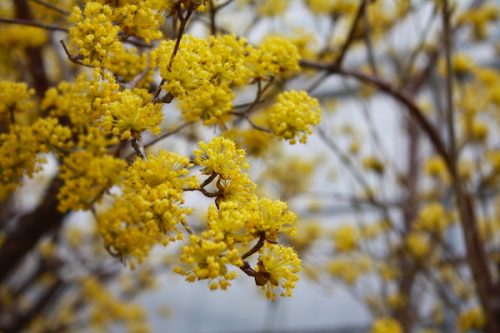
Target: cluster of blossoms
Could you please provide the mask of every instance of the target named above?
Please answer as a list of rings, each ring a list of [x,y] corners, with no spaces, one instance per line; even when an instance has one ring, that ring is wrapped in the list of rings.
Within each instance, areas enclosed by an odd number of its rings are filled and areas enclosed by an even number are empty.
[[[59,124],[58,120],[54,118],[39,119],[31,125],[11,125],[9,133],[0,133],[0,199],[3,199],[16,190],[24,175],[32,176],[46,160],[39,154],[51,152],[61,153],[70,149],[72,145],[70,129]]]
[[[313,131],[312,127],[319,124],[321,116],[321,109],[318,101],[310,96],[304,91],[290,91],[279,94],[276,102],[268,111],[268,121],[273,133],[279,137],[290,141],[291,144],[295,144],[297,140],[302,143],[306,143],[308,135]]]
[[[207,230],[200,236],[191,236],[190,243],[183,248],[181,259],[186,267],[178,267],[175,271],[186,276],[188,281],[209,279],[211,288],[227,288],[229,281],[237,275],[228,271],[227,265],[232,264],[255,278],[256,284],[265,288],[267,298],[275,299],[277,295],[276,289],[281,290],[280,295],[289,296],[298,278],[297,274],[301,268],[300,261],[293,249],[277,244],[280,235],[285,234],[291,237],[296,235],[295,223],[296,217],[287,207],[284,202],[258,197],[255,192],[255,185],[243,171],[248,167],[243,150],[236,147],[233,141],[221,137],[217,137],[208,143],[199,143],[199,149],[194,151],[195,163],[199,165],[203,174],[209,175],[209,180],[216,182],[216,202],[209,207],[207,218]],[[254,253],[246,252],[257,239],[259,257],[256,268],[252,268],[244,259]],[[211,256],[200,255],[199,248],[207,247],[213,250]]]

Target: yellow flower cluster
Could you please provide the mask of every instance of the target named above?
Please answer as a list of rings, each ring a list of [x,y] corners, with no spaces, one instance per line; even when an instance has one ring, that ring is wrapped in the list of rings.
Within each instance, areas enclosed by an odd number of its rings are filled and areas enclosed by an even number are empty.
[[[216,137],[208,143],[200,142],[199,149],[195,150],[195,163],[202,167],[201,172],[216,182],[217,190],[215,204],[208,207],[207,228],[200,236],[191,236],[191,242],[183,248],[181,259],[187,268],[175,268],[176,272],[185,276],[188,281],[209,279],[211,289],[227,288],[229,281],[235,277],[235,273],[229,272],[226,266],[230,264],[237,267],[251,269],[248,263],[243,263],[240,251],[250,248],[251,242],[258,239],[261,243],[259,264],[252,274],[258,285],[265,287],[267,297],[273,300],[276,296],[275,287],[284,288],[282,295],[289,296],[297,278],[296,274],[300,269],[300,261],[293,250],[276,245],[269,247],[269,243],[273,244],[277,243],[281,234],[296,237],[295,221],[297,216],[289,210],[286,203],[265,198],[259,198],[255,193],[255,185],[242,170],[248,168],[243,150],[236,148],[234,142],[222,137]],[[202,250],[207,247],[211,252]]]
[[[9,133],[0,133],[0,200],[2,200],[15,190],[21,181],[23,176],[26,175],[31,177],[37,169],[37,165],[45,160],[37,155],[39,154],[54,151],[68,150],[72,146],[71,137],[71,131],[66,127],[61,126],[55,118],[46,118],[37,120],[32,126],[25,126],[15,125],[11,127]]]
[[[208,213],[208,224],[211,230],[215,231],[217,238],[223,239],[230,245],[237,243],[247,244],[258,237],[263,234],[266,240],[272,242],[277,242],[280,234],[284,233],[291,237],[296,236],[296,230],[295,225],[296,219],[296,215],[289,210],[286,203],[265,198],[257,198],[254,196],[248,198],[248,202],[226,201],[220,203],[218,208],[211,206]]]
[[[436,156],[429,158],[425,163],[424,168],[425,172],[430,176],[443,182],[448,183],[450,178],[445,163],[442,158],[438,156]]]
[[[319,124],[321,117],[321,109],[318,101],[310,96],[304,91],[288,91],[280,94],[277,98],[276,102],[268,111],[268,121],[273,133],[283,139],[289,140],[291,144],[295,144],[297,140],[302,143],[306,143],[309,135],[313,132],[312,127]]]
[[[472,308],[465,311],[460,314],[457,319],[456,323],[457,329],[461,332],[467,332],[471,330],[479,330],[484,329],[486,324],[486,320],[483,312],[481,308],[477,307],[476,308]]]
[[[112,54],[104,60],[103,67],[115,74],[123,82],[129,82],[133,79],[142,75],[147,70],[148,62],[148,52],[140,53],[136,47],[122,47],[114,49]],[[136,86],[141,87],[149,83],[151,79],[151,71],[148,71],[142,80],[139,81]]]
[[[171,152],[162,151],[156,156],[148,156],[147,160],[137,159],[123,174],[123,196],[116,199],[114,206],[100,215],[98,221],[99,229],[108,247],[120,257],[135,257],[139,262],[143,260],[153,246],[159,243],[166,244],[170,241],[182,238],[182,232],[177,229],[179,223],[185,224],[185,214],[190,214],[191,210],[181,206],[184,202],[184,188],[196,187],[196,179],[188,175],[191,165],[189,159]]]
[[[74,82],[62,82],[55,88],[50,88],[46,93],[44,99],[41,104],[42,108],[50,112],[53,117],[64,117],[68,119],[72,125],[72,129],[76,132],[85,132],[89,125],[97,124],[104,113],[106,108],[111,102],[115,101],[120,88],[111,75],[107,74],[102,74],[96,70],[90,78],[83,74],[79,75]]]
[[[95,2],[88,2],[85,6],[83,12],[79,7],[75,6],[68,20],[75,25],[69,28],[69,35],[71,44],[77,51],[78,56],[80,56],[82,63],[94,66],[99,67],[110,51],[122,46],[118,38],[120,28],[113,24],[113,12],[111,7]]]
[[[461,14],[456,21],[460,24],[472,26],[474,37],[479,40],[486,38],[487,33],[487,28],[488,24],[498,19],[499,17],[499,10],[498,6],[487,4],[470,9]]]
[[[69,150],[73,146],[73,142],[71,141],[72,135],[70,128],[60,125],[58,119],[54,118],[41,118],[34,123],[31,127],[32,135],[36,138],[38,145],[38,150],[41,152],[48,152],[63,153]]]
[[[412,232],[407,235],[405,241],[405,245],[409,252],[415,259],[420,260],[426,258],[429,253],[431,249],[431,245],[428,238],[425,234],[418,232]]]
[[[0,81],[0,116],[4,116],[16,122],[16,114],[24,114],[35,111],[35,106],[34,102],[31,98],[35,92],[33,89],[29,89],[25,83],[19,83],[7,81]]]
[[[286,39],[278,37],[269,37],[258,47],[252,46],[243,39],[233,35],[213,36],[208,41],[187,34],[182,39],[176,53],[174,55],[176,41],[164,41],[153,53],[153,61],[159,65],[161,75],[165,82],[162,87],[169,95],[180,99],[180,105],[184,118],[188,121],[202,120],[206,125],[221,124],[229,118],[234,97],[231,87],[241,87],[253,81],[275,78],[288,77],[299,70],[299,55],[295,46]]]
[[[276,0],[272,1],[261,1],[258,3],[257,10],[258,14],[264,16],[275,16],[283,14],[287,9],[289,5],[290,1],[291,0]]]
[[[30,47],[40,47],[44,45],[47,41],[47,35],[46,31],[40,28],[24,26],[2,26],[0,29],[0,47],[5,48],[15,48],[24,49]]]
[[[384,163],[378,158],[375,156],[367,156],[362,160],[362,164],[365,169],[372,171],[375,173],[380,175],[384,173],[385,167]]]
[[[403,333],[403,331],[400,325],[395,319],[391,318],[380,318],[376,320],[375,320],[370,331],[370,333]]]
[[[263,286],[267,299],[275,300],[277,295],[290,297],[297,281],[299,279],[297,274],[301,271],[301,262],[294,250],[291,248],[279,245],[267,244],[260,253],[256,269],[257,274],[255,278],[257,284]]]
[[[334,278],[339,279],[351,286],[355,284],[362,275],[368,273],[371,268],[371,263],[368,257],[362,256],[356,255],[358,256],[341,257],[337,257],[332,260],[328,263],[326,268],[329,274]]]
[[[449,215],[441,204],[437,203],[431,203],[421,209],[419,212],[415,226],[416,230],[425,231],[431,233],[442,234],[448,227],[451,221]]]
[[[237,148],[234,142],[228,139],[221,137],[216,137],[208,143],[200,142],[199,145],[199,149],[194,150],[195,163],[203,167],[201,172],[207,175],[216,174],[223,179],[231,179],[240,175],[242,171],[248,168],[249,166],[245,159],[245,153],[243,149]]]
[[[201,237],[195,235],[191,235],[189,244],[182,248],[180,259],[188,268],[175,267],[174,271],[179,274],[185,275],[187,280],[191,282],[207,279],[211,281],[209,285],[210,289],[226,289],[230,285],[229,281],[233,279],[237,276],[236,272],[229,270],[228,265],[230,264],[238,267],[244,265],[238,250],[229,248],[225,242],[215,239],[213,230],[202,232]]]
[[[142,132],[148,130],[155,134],[159,134],[160,130],[159,125],[161,124],[163,117],[161,110],[161,105],[152,103],[152,96],[144,89],[126,89],[116,94],[116,100],[106,105],[104,114],[102,118],[102,124],[103,128],[106,132],[118,137],[122,140],[126,140],[134,135],[138,135]]]
[[[354,226],[346,224],[335,229],[333,233],[333,238],[336,252],[348,252],[353,250],[357,248],[357,244],[359,237],[358,232]]]
[[[356,8],[356,3],[350,0],[306,0],[306,3],[310,10],[315,14],[326,14],[330,15],[349,14],[355,12]]]
[[[116,323],[118,322],[127,326],[127,332],[134,333],[142,333],[149,332],[146,315],[143,308],[138,305],[131,304],[115,298],[96,278],[90,277],[81,280],[82,292],[85,300],[90,306],[89,316],[90,324],[97,331],[107,331],[111,326],[116,327]]]
[[[87,151],[77,151],[64,159],[60,171],[60,178],[65,182],[58,194],[59,206],[59,210],[63,212],[70,210],[88,209],[101,198],[104,192],[119,181],[121,171],[125,169],[126,165],[125,161],[107,155],[101,156],[96,156],[93,152]]]
[[[250,53],[249,58],[254,78],[264,80],[275,77],[280,78],[288,78],[297,73],[300,69],[299,63],[300,57],[297,47],[292,42],[285,38],[278,36],[269,36],[263,40],[259,48],[255,49]]]
[[[179,105],[186,121],[195,121],[202,120],[205,125],[222,124],[230,117],[230,112],[232,108],[234,96],[233,92],[228,87],[211,85],[207,85],[204,89],[199,89],[188,98],[182,99],[181,100]]]
[[[116,8],[113,14],[114,20],[122,29],[126,36],[135,36],[143,39],[149,44],[152,40],[156,40],[162,38],[162,33],[160,28],[164,21],[164,10],[167,8],[165,2],[160,0],[135,0]]]
[[[36,170],[37,155],[38,151],[36,144],[36,139],[33,135],[30,127],[14,125],[10,129],[10,133],[0,133],[0,201],[6,198],[12,192],[16,189],[24,174],[31,176]]]

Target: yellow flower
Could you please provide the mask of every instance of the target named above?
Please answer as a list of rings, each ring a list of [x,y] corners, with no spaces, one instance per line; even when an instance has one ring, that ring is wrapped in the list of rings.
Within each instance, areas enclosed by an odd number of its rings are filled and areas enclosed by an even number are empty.
[[[161,76],[165,81],[162,88],[171,95],[177,97],[184,97],[195,90],[209,85],[211,76],[210,67],[211,52],[207,41],[190,35],[185,35],[182,39],[177,53],[171,62],[171,59],[174,53],[175,45],[175,41],[162,41],[159,47],[153,53],[153,60],[158,63]]]
[[[370,333],[403,333],[403,331],[400,325],[397,321],[392,318],[378,318],[373,324]]]
[[[486,324],[486,319],[483,312],[481,308],[477,307],[476,308],[472,308],[465,311],[460,314],[457,319],[456,323],[457,329],[461,332],[467,332],[471,330],[480,330],[484,328]]]
[[[35,104],[31,98],[35,92],[33,89],[28,89],[26,83],[20,83],[5,81],[0,81],[0,116],[4,116],[16,122],[16,115],[35,111]]]
[[[430,244],[428,239],[426,235],[421,233],[415,232],[411,232],[406,238],[405,243],[406,247],[409,251],[411,255],[415,258],[420,260],[425,258],[429,254],[430,250]]]
[[[446,167],[445,163],[442,158],[438,156],[434,156],[427,160],[424,166],[424,169],[426,173],[430,176],[445,182],[449,182],[449,174]]]
[[[108,105],[102,119],[102,125],[105,131],[118,137],[122,140],[126,140],[135,134],[139,134],[144,131],[149,130],[154,134],[159,134],[160,130],[160,125],[163,118],[161,110],[161,104],[153,104],[151,95],[145,89],[137,89],[129,90],[127,89],[117,94],[117,100]]]
[[[143,39],[149,44],[152,40],[156,40],[162,38],[162,33],[160,29],[164,21],[163,9],[166,9],[166,5],[160,1],[156,0],[140,0],[133,3],[125,4],[116,8],[113,14],[115,20],[121,27],[125,34],[135,36]]]
[[[285,38],[276,36],[270,36],[265,39],[258,48],[252,50],[249,57],[250,65],[252,69],[254,78],[259,79],[268,79],[273,77],[284,78],[290,77],[297,73],[300,69],[299,63],[300,57],[297,47],[290,41]]]
[[[362,160],[362,164],[365,169],[372,171],[380,175],[384,173],[385,167],[382,161],[376,157],[374,156],[368,156]]]
[[[333,234],[333,238],[335,246],[336,251],[341,252],[347,252],[356,249],[359,236],[357,231],[355,227],[351,225],[344,225],[339,227],[335,230]]]
[[[228,87],[220,86],[208,85],[194,91],[187,98],[182,98],[179,105],[182,111],[185,121],[197,121],[202,120],[205,125],[222,124],[229,119],[232,108],[234,96],[233,92]]]
[[[189,159],[171,152],[162,151],[156,156],[149,155],[147,160],[137,159],[123,174],[123,196],[117,198],[114,205],[110,209],[99,216],[99,229],[112,253],[122,257],[134,257],[139,261],[145,258],[153,246],[157,244],[165,245],[170,241],[182,239],[182,233],[178,228],[178,224],[186,224],[185,215],[190,214],[191,210],[182,206],[184,202],[184,188],[196,187],[196,178],[189,175],[190,164]]]
[[[371,263],[368,257],[364,256],[353,256],[348,257],[337,257],[332,260],[328,263],[326,268],[329,274],[334,278],[340,279],[347,284],[351,286],[355,284],[360,276],[370,271]]]
[[[260,15],[265,16],[275,16],[283,14],[285,12],[289,5],[290,0],[276,0],[272,1],[263,1],[259,2],[257,9],[257,11]]]
[[[79,75],[74,82],[62,82],[55,88],[50,88],[46,93],[41,105],[44,110],[49,111],[52,116],[57,117],[63,117],[68,119],[72,125],[72,131],[78,131],[85,132],[90,124],[96,124],[101,118],[109,104],[116,100],[120,88],[111,75],[95,70],[90,78],[83,74]]]
[[[304,91],[290,91],[279,94],[277,101],[268,111],[268,121],[273,133],[283,139],[289,140],[291,144],[295,144],[298,140],[302,143],[306,143],[308,135],[312,134],[312,127],[319,124],[321,117],[321,110],[318,101],[310,96]]]
[[[433,233],[442,233],[448,226],[450,222],[450,218],[441,204],[437,203],[432,203],[420,209],[417,220],[415,224],[416,229]]]
[[[78,52],[72,56],[80,56],[84,64],[95,66],[100,66],[103,60],[107,57],[109,52],[115,48],[120,47],[120,43],[118,39],[119,27],[113,24],[112,10],[109,6],[101,4],[97,2],[87,2],[82,12],[78,6],[75,6],[68,21],[75,25],[69,28],[70,46]]]
[[[279,291],[279,296],[285,296],[290,297],[297,281],[299,280],[298,274],[302,269],[300,260],[295,252],[292,248],[286,247],[280,245],[266,244],[262,250],[261,250],[257,266],[255,270],[257,273],[255,278],[257,285],[262,286],[268,299],[275,300]]]
[[[277,242],[279,236],[283,233],[291,237],[296,237],[296,229],[295,225],[297,217],[293,212],[289,211],[286,203],[265,198],[258,199],[254,197],[247,202],[224,201],[220,203],[218,209],[213,206],[209,207],[208,222],[210,229],[216,231],[217,237],[225,239],[231,245],[236,242],[247,243],[261,235],[268,241],[273,242]]]
[[[230,272],[227,265],[232,265],[239,267],[243,265],[241,258],[238,251],[234,249],[229,249],[224,241],[217,241],[213,239],[214,233],[211,231],[205,231],[200,237],[195,235],[190,236],[190,242],[182,248],[180,260],[190,268],[177,267],[173,270],[178,273],[186,276],[186,280],[193,282],[197,280],[202,280],[207,279],[211,281],[209,285],[210,289],[225,289],[230,285],[230,281],[236,277],[236,272]]]
[[[245,159],[245,154],[244,150],[237,148],[234,142],[228,139],[221,137],[216,137],[208,143],[200,142],[199,145],[199,149],[194,150],[195,163],[203,167],[202,173],[209,175],[216,173],[223,179],[230,179],[236,177],[245,169],[249,167]]]
[[[41,153],[46,153],[52,150],[58,152],[69,149],[72,145],[71,139],[71,131],[67,128],[59,125],[57,119],[51,118],[41,118],[31,126],[12,125],[8,133],[0,133],[0,201],[6,197],[17,188],[24,175],[31,177],[35,171],[38,171],[39,165],[45,161],[45,160],[37,155]]]
[[[118,182],[121,172],[126,166],[126,162],[111,156],[95,156],[92,152],[86,151],[78,151],[65,158],[60,170],[60,178],[65,182],[58,193],[59,205],[59,210],[64,212],[70,210],[88,209],[103,195],[105,191]]]
[[[24,26],[18,25],[20,26],[4,26],[0,27],[0,46],[5,49],[10,48],[17,48],[40,47],[44,45],[47,41],[47,35],[46,31],[40,28],[34,27]]]

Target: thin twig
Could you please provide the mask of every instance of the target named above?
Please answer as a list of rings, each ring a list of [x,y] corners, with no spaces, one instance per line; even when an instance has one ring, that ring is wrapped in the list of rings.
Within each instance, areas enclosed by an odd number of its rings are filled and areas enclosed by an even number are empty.
[[[361,19],[364,15],[365,9],[367,4],[367,0],[362,0],[362,1],[359,7],[353,22],[348,36],[346,41],[344,43],[341,50],[339,55],[335,63],[336,66],[339,67],[341,66],[344,58],[353,41],[356,36],[356,30],[359,23]]]
[[[62,40],[59,41],[62,46],[64,51],[67,56],[68,59],[72,62],[79,65],[88,67],[93,68],[93,66],[86,64],[83,63],[79,58],[72,55],[70,53],[64,41]]]
[[[16,19],[4,18],[0,17],[0,23],[19,25],[31,26],[47,30],[54,31],[59,31],[67,33],[68,29],[58,26],[32,21],[20,19]]]

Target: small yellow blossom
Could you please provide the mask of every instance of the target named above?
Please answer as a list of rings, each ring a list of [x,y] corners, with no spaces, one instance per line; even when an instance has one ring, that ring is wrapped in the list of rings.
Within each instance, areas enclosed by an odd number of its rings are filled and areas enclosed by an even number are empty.
[[[33,89],[29,89],[25,83],[20,83],[5,81],[0,81],[0,116],[6,116],[16,122],[16,115],[35,111],[35,106],[34,102],[31,98],[35,92]]]
[[[374,156],[368,156],[362,160],[362,164],[365,169],[372,171],[380,175],[384,173],[385,167],[382,161],[376,157]]]
[[[144,131],[149,130],[154,134],[159,134],[160,130],[160,125],[163,118],[161,110],[161,105],[152,103],[152,97],[145,89],[137,89],[129,90],[127,89],[117,94],[117,100],[108,105],[102,119],[102,126],[106,132],[118,137],[122,140],[128,140],[133,134],[137,135]]]
[[[143,39],[149,44],[152,40],[156,40],[162,38],[162,33],[160,29],[164,21],[163,15],[163,11],[166,7],[161,1],[155,0],[140,0],[133,3],[125,4],[122,6],[116,8],[113,14],[115,20],[127,36],[129,35],[138,37]]]
[[[221,137],[216,137],[208,143],[200,142],[199,145],[199,149],[194,150],[195,163],[203,167],[202,173],[209,175],[216,173],[223,179],[230,179],[239,175],[244,170],[248,168],[249,166],[245,159],[245,154],[244,150],[237,148],[234,142],[228,139]]]
[[[290,0],[276,0],[272,1],[260,1],[257,7],[257,11],[260,15],[265,16],[275,16],[283,14],[285,12],[289,5]]]
[[[430,243],[426,235],[421,233],[413,232],[406,237],[405,243],[406,247],[410,253],[413,257],[420,260],[426,257],[430,251]]]
[[[123,174],[123,196],[117,198],[114,205],[110,209],[99,215],[98,220],[99,229],[110,252],[123,258],[128,257],[135,257],[139,262],[147,256],[151,248],[157,244],[165,245],[169,242],[182,238],[182,233],[178,228],[180,224],[186,224],[185,215],[192,213],[190,209],[182,206],[184,202],[184,188],[196,187],[196,179],[189,175],[190,164],[189,159],[171,152],[161,151],[157,156],[148,156],[147,160],[137,159]]]
[[[230,285],[230,281],[236,277],[236,272],[228,270],[228,265],[232,265],[238,267],[242,266],[243,262],[237,249],[229,249],[224,241],[217,241],[213,239],[214,232],[210,231],[205,231],[200,237],[195,235],[190,236],[190,242],[182,248],[180,260],[190,268],[175,267],[175,272],[186,276],[186,280],[193,282],[197,280],[201,280],[208,279],[210,282],[209,286],[211,290],[218,289],[225,289]]]
[[[257,266],[255,270],[257,272],[256,283],[264,288],[267,299],[275,300],[278,292],[280,296],[285,296],[290,297],[294,287],[299,278],[297,274],[301,271],[301,262],[294,250],[292,248],[286,247],[280,245],[266,244],[260,254]]]
[[[403,333],[403,331],[400,325],[397,321],[392,318],[378,318],[373,324],[370,333]]]
[[[442,233],[448,226],[450,222],[450,218],[442,205],[438,203],[431,203],[420,210],[415,226],[419,230],[425,231],[433,233]]]
[[[300,57],[297,47],[290,41],[285,38],[276,36],[270,36],[265,39],[258,48],[252,50],[249,57],[250,65],[252,69],[254,78],[259,79],[266,79],[274,77],[278,77],[287,78],[292,76],[297,73],[300,69],[299,63]]]
[[[0,47],[5,48],[18,48],[22,49],[30,47],[40,47],[44,45],[47,41],[47,32],[41,28],[25,26],[18,25],[20,26],[4,26],[0,27]]]
[[[202,88],[192,92],[192,94],[187,98],[182,98],[179,105],[186,121],[195,121],[202,120],[205,125],[222,124],[229,119],[232,108],[234,96],[233,92],[228,87],[222,86],[207,85]]]
[[[457,329],[461,332],[467,332],[471,330],[480,330],[484,328],[486,324],[486,319],[483,312],[481,308],[477,307],[476,308],[472,308],[465,311],[460,314],[457,319],[456,323]]]
[[[87,2],[83,11],[77,6],[75,6],[68,20],[75,25],[69,27],[70,46],[78,52],[73,56],[77,55],[81,57],[84,64],[95,66],[100,66],[103,60],[107,57],[109,52],[115,48],[120,47],[120,43],[118,39],[119,27],[113,24],[113,13],[111,7],[95,2]]]
[[[289,140],[291,144],[295,144],[297,140],[302,143],[306,143],[308,135],[313,133],[312,127],[318,125],[321,118],[321,110],[318,101],[310,96],[304,91],[290,91],[279,94],[277,101],[268,111],[268,121],[273,133],[283,139]]]
[[[120,173],[126,166],[126,162],[111,156],[94,156],[91,152],[85,151],[77,151],[64,159],[60,172],[60,178],[65,182],[58,194],[59,204],[59,210],[64,212],[70,210],[89,209],[93,203],[99,200],[106,190],[119,181]]]
[[[335,229],[333,233],[333,237],[335,248],[337,252],[347,252],[356,249],[359,236],[357,230],[354,226],[350,225],[344,225]]]

